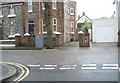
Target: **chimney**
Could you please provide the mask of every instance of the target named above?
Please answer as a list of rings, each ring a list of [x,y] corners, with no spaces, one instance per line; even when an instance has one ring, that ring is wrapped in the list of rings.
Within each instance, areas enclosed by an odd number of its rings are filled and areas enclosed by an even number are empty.
[[[85,12],[83,12],[83,15],[85,15]]]

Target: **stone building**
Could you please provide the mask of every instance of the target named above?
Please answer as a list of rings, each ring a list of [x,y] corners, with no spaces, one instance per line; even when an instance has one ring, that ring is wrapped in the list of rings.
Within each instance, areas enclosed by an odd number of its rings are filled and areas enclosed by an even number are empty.
[[[23,26],[22,28],[23,22],[23,18],[22,20],[23,15],[22,17],[23,13],[22,11],[23,9],[23,2],[6,2],[8,3],[2,2],[0,5],[0,40],[4,40],[13,39],[15,38],[15,33],[19,33],[22,34],[23,30]]]
[[[76,2],[74,1],[70,1],[69,5],[70,3],[70,29],[69,34],[70,32],[70,37],[71,41],[76,41],[77,39],[77,33],[76,20],[76,14],[77,16],[76,10],[77,12],[76,7]]]
[[[15,39],[15,33],[20,34],[21,38],[24,38],[25,36],[29,36],[30,40],[32,40],[31,42],[35,43],[34,42],[35,38],[36,35],[40,35],[40,34],[44,36],[44,39],[46,39],[47,30],[46,28],[44,14],[45,7],[44,6],[43,0],[35,0],[37,1],[31,0],[21,0],[24,2],[22,2],[19,0],[15,2],[11,2],[3,3],[0,5],[0,8],[3,10],[0,10],[0,33],[0,40],[4,40]],[[54,18],[50,21],[53,23],[52,27],[53,37],[55,41],[59,41],[59,44],[62,45],[66,42],[70,41],[70,36],[74,41],[75,39],[75,35],[74,37],[73,33],[76,33],[76,10],[73,11],[75,12],[72,12],[70,12],[70,2],[75,7],[71,8],[71,10],[72,11],[72,9],[76,9],[76,2],[70,1],[71,0],[66,1],[62,0],[61,1],[57,0],[50,0],[52,1],[50,13],[52,13],[52,18]],[[72,24],[74,27],[70,27]],[[74,28],[74,30],[70,30],[73,29]],[[30,41],[28,42],[29,44],[30,42]],[[25,43],[25,40],[24,41]]]

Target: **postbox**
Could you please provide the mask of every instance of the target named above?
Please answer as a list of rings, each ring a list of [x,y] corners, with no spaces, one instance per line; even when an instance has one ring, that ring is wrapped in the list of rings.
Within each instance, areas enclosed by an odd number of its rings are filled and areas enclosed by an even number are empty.
[[[88,36],[84,36],[83,39],[83,43],[88,43]]]

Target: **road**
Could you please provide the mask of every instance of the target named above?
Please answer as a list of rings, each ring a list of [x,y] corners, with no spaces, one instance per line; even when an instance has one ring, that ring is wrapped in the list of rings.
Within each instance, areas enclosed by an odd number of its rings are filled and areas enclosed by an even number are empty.
[[[73,42],[65,45],[66,46],[57,47],[54,49],[49,49],[51,50],[46,49],[40,50],[2,50],[2,59],[3,61],[16,62],[24,65],[29,66],[30,72],[30,74],[22,81],[118,81],[118,70],[115,65],[118,65],[118,49],[116,45],[116,43],[98,44],[92,44],[92,46],[88,48],[83,48],[85,47],[79,48],[78,42]],[[55,68],[47,67],[44,65],[57,65]],[[86,68],[87,67],[91,67],[87,69],[82,68],[87,64]],[[66,69],[62,69],[60,68],[65,67]],[[106,69],[103,68],[105,67],[110,67]],[[105,64],[107,64],[110,66],[105,66]],[[74,68],[73,67],[73,65],[77,65]],[[67,69],[66,66],[67,65],[71,65],[71,66],[67,66]],[[74,69],[70,69],[72,65],[72,67]],[[88,65],[88,64],[92,64],[93,65]],[[92,67],[94,68],[91,68]],[[52,69],[49,69],[50,68]]]

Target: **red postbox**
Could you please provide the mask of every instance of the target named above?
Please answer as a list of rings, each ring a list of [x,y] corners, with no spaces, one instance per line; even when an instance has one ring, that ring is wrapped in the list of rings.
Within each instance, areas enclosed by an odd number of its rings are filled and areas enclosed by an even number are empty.
[[[84,36],[83,39],[83,43],[88,43],[88,36]]]

